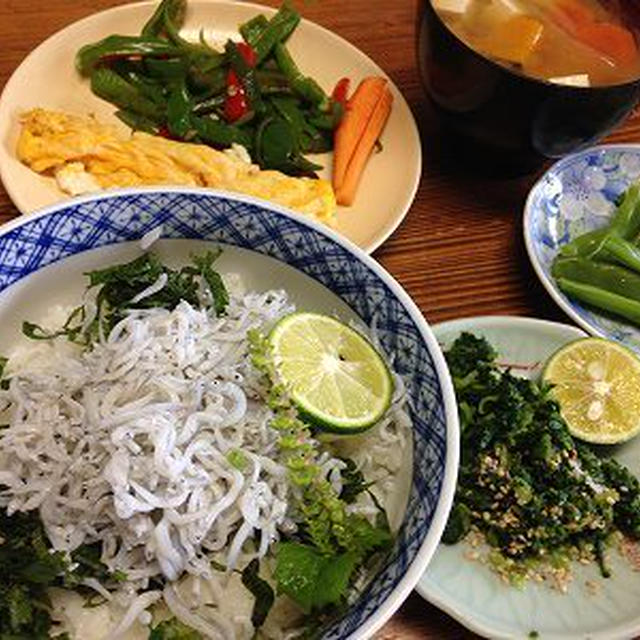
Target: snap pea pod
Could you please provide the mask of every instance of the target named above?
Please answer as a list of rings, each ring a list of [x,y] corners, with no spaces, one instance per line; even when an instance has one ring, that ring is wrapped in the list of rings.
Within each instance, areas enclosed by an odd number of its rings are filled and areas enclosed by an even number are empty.
[[[640,232],[640,186],[632,185],[624,194],[622,201],[616,210],[609,225],[604,228],[591,231],[581,235],[560,249],[560,254],[564,256],[583,256],[596,257],[602,250],[605,238],[611,235],[616,235],[630,241],[634,240]]]
[[[271,19],[262,31],[258,32],[256,28],[256,34],[250,43],[256,54],[256,66],[259,66],[267,57],[278,43],[284,42],[295,29],[300,21],[300,15],[291,7],[285,3]]]
[[[292,90],[286,77],[280,72],[276,70],[256,69],[256,76],[262,94],[292,94]]]
[[[556,260],[552,267],[552,276],[557,279],[562,278],[572,281],[597,287],[627,298],[640,302],[640,274],[619,265],[596,261],[581,257],[565,258]]]
[[[143,27],[142,32],[142,36],[159,36],[165,32],[165,24],[167,20],[178,26],[183,23],[186,10],[186,0],[162,0],[151,17]]]
[[[570,243],[562,247],[558,254],[559,258],[578,257],[584,257],[595,260],[618,262],[640,272],[640,250],[636,245],[608,227],[591,231],[580,236]]]
[[[142,35],[164,36],[175,45],[182,48],[191,55],[195,55],[205,53],[216,53],[206,42],[201,31],[199,44],[188,41],[184,39],[180,36],[179,31],[183,23],[186,12],[186,0],[162,0],[162,1],[145,27],[143,28]]]
[[[195,132],[191,120],[192,107],[193,107],[191,98],[184,82],[176,86],[170,95],[167,104],[167,125],[169,130],[172,135],[184,140],[194,136]]]
[[[301,155],[295,132],[290,122],[283,117],[275,116],[263,120],[256,133],[255,140],[255,153],[261,168],[276,169],[292,175],[311,175],[322,167],[310,161]]]
[[[324,110],[329,104],[329,98],[320,86],[313,78],[305,76],[301,73],[289,51],[283,43],[277,43],[274,48],[274,55],[279,68],[288,80],[292,87],[293,91],[301,97]]]
[[[608,228],[601,228],[587,232],[576,237],[571,242],[564,245],[559,249],[559,256],[566,257],[575,257],[579,256],[586,257],[590,257],[597,254],[601,250],[603,242],[609,231]]]
[[[128,110],[121,109],[115,112],[115,116],[134,131],[140,131],[154,135],[158,134],[160,130],[160,127],[157,121]]]
[[[311,125],[323,130],[332,131],[337,127],[344,114],[344,109],[341,103],[337,102],[331,102],[331,109],[327,112],[321,112],[311,115],[308,120]]]
[[[221,120],[205,116],[201,117],[193,116],[191,120],[193,126],[200,140],[217,147],[228,147],[235,143],[240,144],[249,149],[252,145],[252,138],[249,133],[236,126],[227,124]]]
[[[271,104],[275,107],[277,112],[290,124],[293,131],[294,140],[296,141],[296,153],[319,153],[327,151],[332,148],[332,141],[311,122],[311,118],[307,118],[301,109],[299,101],[296,98],[288,96],[271,97]]]
[[[205,115],[216,111],[224,106],[225,96],[222,92],[222,94],[215,95],[195,103],[193,109],[193,113],[196,115]]]
[[[258,14],[250,19],[239,27],[239,31],[245,41],[253,47],[263,31],[265,30],[269,23],[268,19],[262,14]]]
[[[146,74],[151,78],[168,83],[171,83],[184,77],[187,72],[189,65],[189,61],[184,57],[180,57],[164,59],[160,58],[151,58],[147,57],[142,62]]]
[[[635,238],[640,231],[640,185],[634,184],[629,187],[625,193],[622,200],[615,213],[608,228],[610,232],[616,233],[625,238],[630,240]]]
[[[186,55],[185,50],[168,41],[157,38],[132,36],[111,35],[95,43],[85,45],[77,52],[75,61],[77,70],[83,75],[89,75],[94,68],[102,62],[118,58],[136,56],[151,57],[178,57]]]
[[[121,109],[134,112],[152,119],[163,119],[165,110],[164,105],[157,104],[140,93],[137,88],[130,84],[113,70],[101,67],[94,70],[91,76],[91,89],[96,95],[116,105]]]
[[[148,78],[137,70],[134,66],[123,59],[111,67],[116,72],[131,85],[137,89],[143,96],[158,104],[165,104],[167,99],[165,87],[156,81]]]
[[[611,233],[606,235],[602,244],[602,252],[605,259],[616,261],[640,273],[640,249],[633,243],[619,236],[615,233]]]
[[[602,288],[561,277],[556,280],[561,291],[574,298],[584,303],[602,310],[606,312],[620,316],[635,324],[640,324],[640,302],[606,290]]]
[[[208,96],[215,95],[224,91],[226,87],[226,71],[222,68],[216,68],[208,71],[196,65],[189,66],[188,75],[189,86],[193,91],[201,94],[205,92]]]

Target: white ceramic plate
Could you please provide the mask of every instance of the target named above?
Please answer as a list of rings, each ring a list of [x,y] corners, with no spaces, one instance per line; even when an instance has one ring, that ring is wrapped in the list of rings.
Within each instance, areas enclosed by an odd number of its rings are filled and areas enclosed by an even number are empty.
[[[426,599],[451,615],[472,630],[486,637],[498,639],[528,638],[531,631],[537,631],[541,640],[601,640],[628,639],[640,633],[640,573],[633,571],[616,552],[609,555],[614,577],[602,579],[596,566],[574,566],[574,578],[566,595],[547,586],[531,583],[521,590],[506,585],[484,565],[464,557],[470,548],[463,542],[450,546],[440,544],[433,559],[417,586],[417,591]],[[514,365],[513,372],[532,378],[538,376],[545,360],[562,345],[585,335],[581,330],[571,326],[529,318],[487,316],[442,323],[433,328],[438,341],[445,349],[463,330],[484,336],[496,347],[500,361]],[[640,439],[635,439],[625,445],[607,450],[630,469],[637,477],[640,473]],[[586,581],[593,581],[598,589],[594,595]]]
[[[26,58],[10,78],[0,98],[0,177],[11,199],[22,213],[27,213],[69,197],[57,189],[54,179],[42,177],[22,165],[15,157],[15,147],[19,131],[18,116],[22,112],[35,106],[81,114],[93,113],[103,122],[120,123],[113,115],[115,108],[91,94],[88,81],[75,72],[74,59],[78,47],[111,34],[138,34],[153,10],[155,2],[144,2],[109,9],[74,23],[47,39]],[[349,208],[339,207],[337,230],[368,252],[372,252],[395,230],[405,216],[414,197],[421,173],[421,149],[418,131],[410,110],[397,88],[391,83],[394,100],[392,112],[382,137],[383,151],[373,155],[366,169],[354,204]],[[326,90],[330,90],[338,79],[344,76],[350,77],[353,86],[366,75],[386,75],[372,60],[342,38],[311,22],[303,20],[289,41],[289,49],[302,70],[316,79]],[[258,13],[273,14],[272,8],[243,2],[192,0],[189,4],[182,35],[196,41],[201,27],[208,41],[219,42],[237,34],[237,26]],[[330,175],[330,155],[319,157],[324,167],[323,178]]]

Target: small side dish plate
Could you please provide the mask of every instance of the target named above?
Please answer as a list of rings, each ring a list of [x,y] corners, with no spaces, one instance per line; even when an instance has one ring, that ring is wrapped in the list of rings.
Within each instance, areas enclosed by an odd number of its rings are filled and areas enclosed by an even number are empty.
[[[543,640],[620,640],[633,637],[640,632],[640,615],[637,604],[640,594],[640,575],[615,551],[608,554],[613,577],[604,580],[595,565],[573,565],[573,579],[565,594],[547,584],[529,583],[522,590],[506,584],[482,562],[471,559],[475,551],[465,541],[451,546],[440,544],[429,566],[416,587],[419,594],[477,633],[495,639],[526,639],[535,631]],[[468,331],[487,338],[499,354],[498,361],[510,366],[515,374],[533,378],[538,376],[545,361],[556,350],[568,342],[586,335],[576,327],[541,320],[519,317],[484,316],[442,323],[433,327],[438,342],[445,350],[461,332]],[[640,471],[640,439],[635,439],[622,446],[606,448],[606,452],[627,466],[637,476]]]
[[[94,114],[101,122],[120,123],[113,114],[116,108],[90,93],[89,81],[76,72],[73,59],[79,47],[112,34],[137,34],[153,11],[155,2],[142,2],[113,8],[90,16],[72,24],[52,36],[36,48],[18,67],[8,82],[0,98],[0,177],[10,197],[22,213],[28,213],[68,198],[56,185],[53,179],[40,176],[21,164],[14,155],[19,131],[19,114],[31,108],[39,107],[83,115]],[[355,203],[350,207],[338,207],[337,231],[370,253],[385,241],[403,220],[413,200],[421,175],[421,149],[418,131],[410,109],[395,85],[389,84],[395,99],[392,112],[382,137],[383,150],[372,157],[363,176]],[[307,20],[302,21],[287,44],[301,70],[315,78],[329,92],[339,78],[350,77],[354,86],[367,75],[387,75],[370,58],[336,34]],[[192,0],[189,4],[182,33],[187,39],[197,40],[201,28],[207,41],[224,43],[229,37],[237,37],[237,26],[258,13],[272,15],[275,9],[245,2]],[[327,154],[317,159],[325,168],[322,177],[330,177],[331,156]]]
[[[526,202],[523,221],[525,241],[530,260],[543,285],[556,303],[579,325],[591,334],[617,340],[640,352],[640,329],[598,313],[565,296],[558,288],[551,274],[552,263],[560,247],[587,231],[607,225],[614,210],[617,198],[632,184],[640,179],[640,145],[602,145],[569,156],[554,164],[533,187]]]

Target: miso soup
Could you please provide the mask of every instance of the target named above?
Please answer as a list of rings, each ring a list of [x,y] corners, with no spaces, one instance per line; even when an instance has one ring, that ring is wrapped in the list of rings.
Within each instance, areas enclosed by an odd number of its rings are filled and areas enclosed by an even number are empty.
[[[433,7],[452,32],[470,47],[484,56],[527,75],[556,83],[586,87],[621,84],[640,77],[640,56],[638,34],[638,8],[629,0],[432,0]]]

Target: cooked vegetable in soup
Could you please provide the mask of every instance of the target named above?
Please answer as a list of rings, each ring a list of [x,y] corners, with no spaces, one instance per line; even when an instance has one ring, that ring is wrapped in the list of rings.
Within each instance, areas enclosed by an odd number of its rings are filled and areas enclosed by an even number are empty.
[[[614,0],[432,0],[433,7],[456,36],[481,54],[525,74],[560,84],[582,86],[623,84],[640,76],[640,52],[638,47],[637,30],[633,25],[634,3]]]

